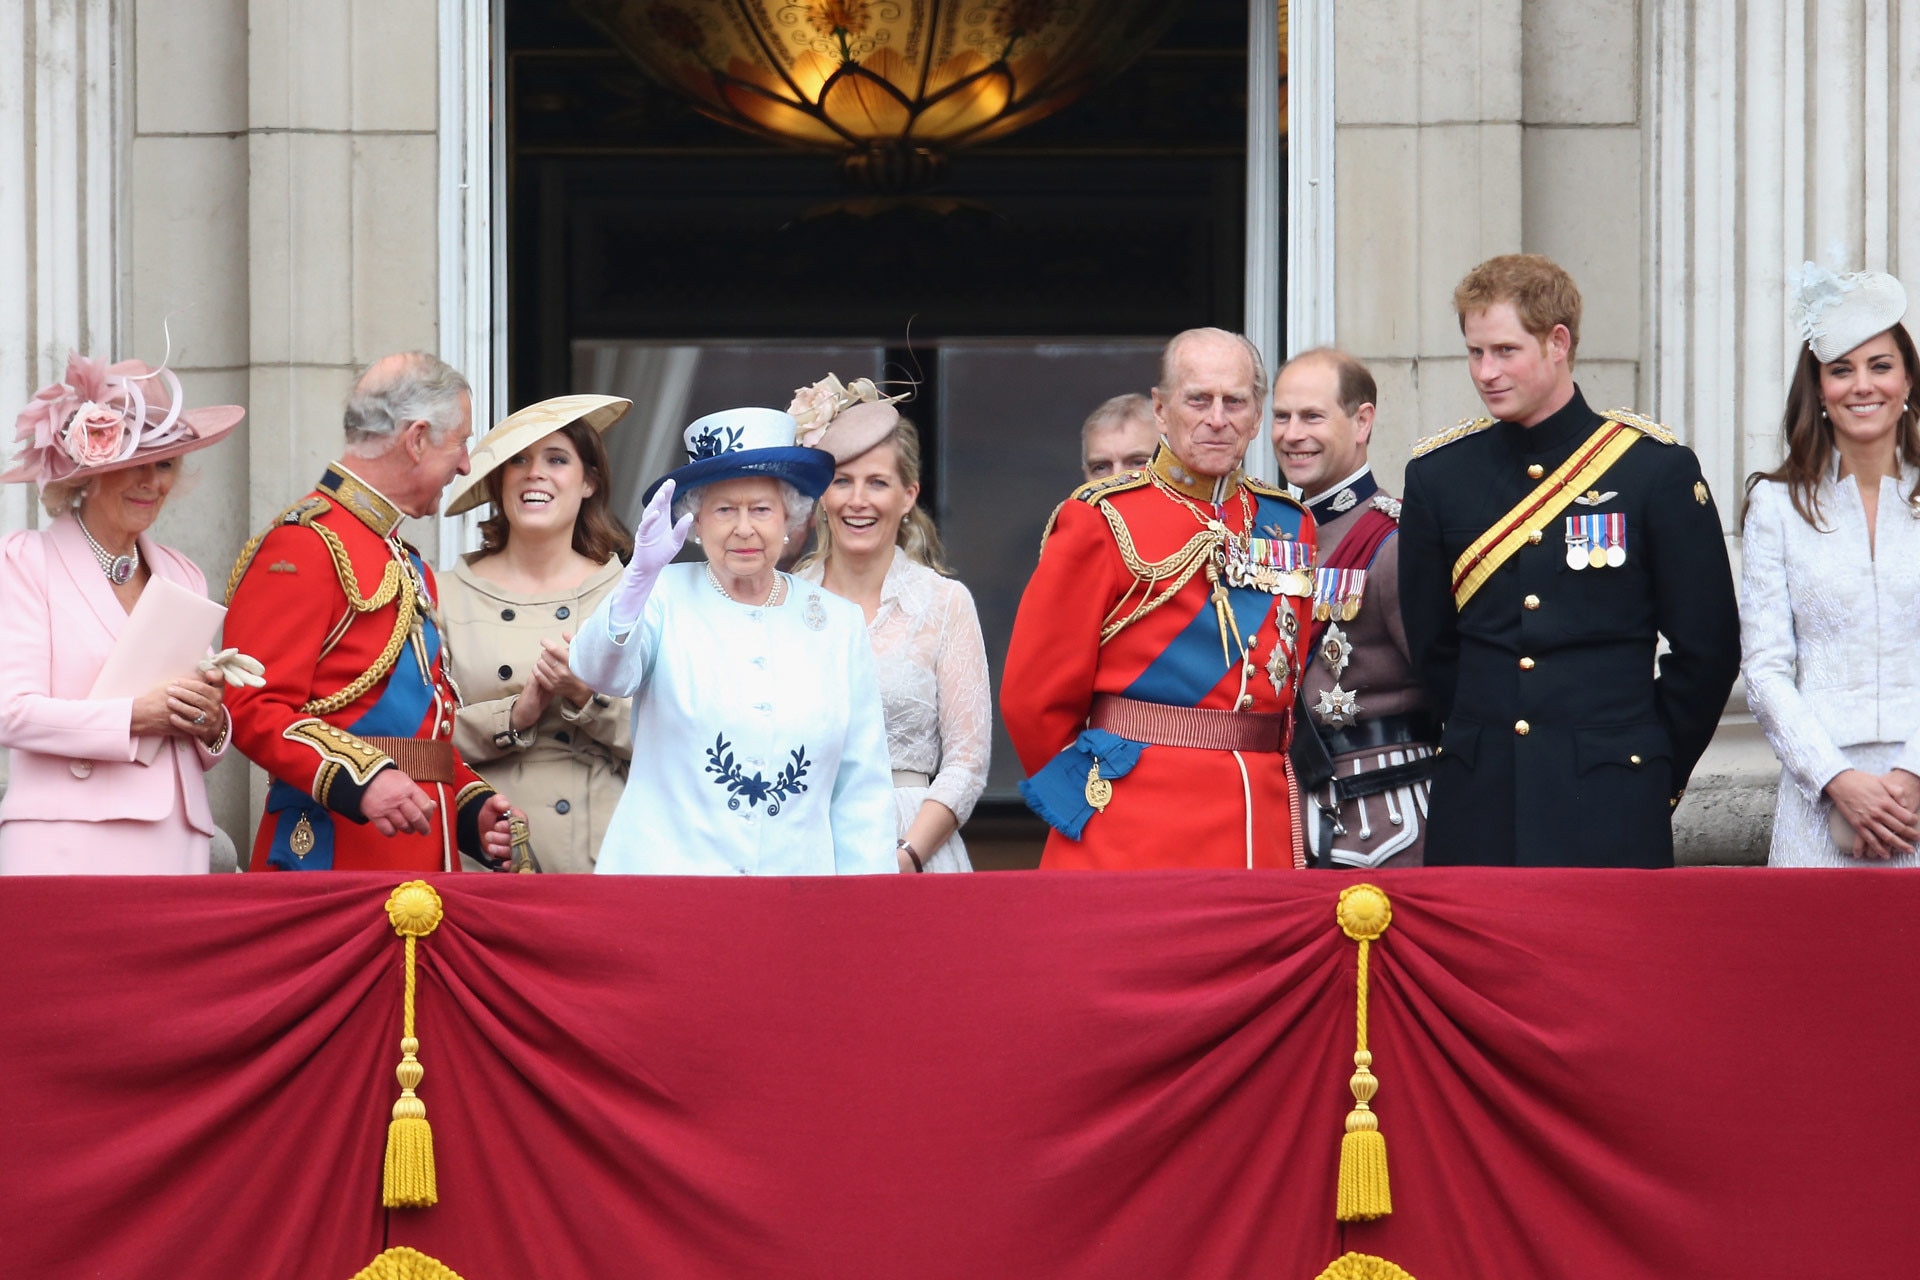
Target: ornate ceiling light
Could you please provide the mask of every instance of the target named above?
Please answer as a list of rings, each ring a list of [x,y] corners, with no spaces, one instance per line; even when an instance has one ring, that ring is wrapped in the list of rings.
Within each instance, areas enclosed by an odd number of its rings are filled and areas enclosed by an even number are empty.
[[[796,145],[841,151],[848,176],[884,191],[922,186],[939,172],[946,151],[1008,134],[1052,113],[1120,70],[1148,48],[1178,10],[1169,0],[573,0],[574,5],[652,75],[692,97],[715,120]]]

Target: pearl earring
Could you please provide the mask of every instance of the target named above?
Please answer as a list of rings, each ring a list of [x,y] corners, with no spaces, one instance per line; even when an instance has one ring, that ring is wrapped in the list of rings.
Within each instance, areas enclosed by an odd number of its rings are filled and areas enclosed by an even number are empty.
[[[791,539],[789,534],[783,537],[783,545],[790,544]]]
[[[701,539],[699,535],[694,535],[692,540],[695,545],[701,545]]]

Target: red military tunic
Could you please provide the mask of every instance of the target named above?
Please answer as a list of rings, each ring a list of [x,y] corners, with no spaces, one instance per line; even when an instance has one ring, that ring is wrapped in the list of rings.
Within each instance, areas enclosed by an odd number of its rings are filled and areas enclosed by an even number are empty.
[[[232,690],[227,697],[235,744],[272,776],[265,813],[254,843],[250,868],[435,871],[459,869],[459,851],[479,856],[478,814],[493,790],[460,760],[450,744],[458,697],[446,674],[430,570],[396,532],[403,513],[339,463],[329,466],[319,485],[244,549],[231,575],[224,641],[265,664],[265,686]],[[375,773],[402,765],[436,803],[431,833],[381,836],[362,814],[361,801]]]
[[[1050,769],[1056,796],[1087,774],[1087,756],[1075,754],[1097,695],[1116,695],[1142,703],[1290,717],[1311,610],[1311,576],[1292,572],[1312,564],[1314,525],[1304,509],[1284,492],[1237,472],[1219,483],[1189,477],[1164,445],[1147,469],[1082,486],[1057,512],[1017,615],[1002,682],[1001,706],[1008,732],[1030,778],[1022,791],[1053,825],[1042,868],[1291,867],[1302,864],[1295,795],[1285,749],[1237,750],[1146,744],[1129,770],[1111,779],[1111,798],[1086,821],[1077,840],[1066,834],[1034,790]],[[1289,571],[1225,591],[1235,633],[1228,637],[1208,571],[1227,582],[1230,541],[1265,564],[1284,563]],[[1194,541],[1214,520],[1218,526],[1212,544]],[[1154,605],[1189,568],[1192,576]]]

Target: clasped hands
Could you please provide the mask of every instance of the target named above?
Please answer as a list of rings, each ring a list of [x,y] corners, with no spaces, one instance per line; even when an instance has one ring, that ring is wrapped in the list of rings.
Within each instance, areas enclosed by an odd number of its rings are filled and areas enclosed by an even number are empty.
[[[1850,855],[1863,860],[1883,861],[1912,852],[1920,842],[1920,777],[1901,768],[1879,775],[1849,768],[1832,778],[1824,792],[1856,834],[1856,844]]]
[[[381,769],[370,781],[361,799],[361,812],[381,835],[389,837],[404,833],[430,835],[437,802],[407,774],[395,767]],[[511,819],[516,813],[507,798],[495,792],[485,801],[478,822],[484,860],[490,863],[503,863],[512,856]]]

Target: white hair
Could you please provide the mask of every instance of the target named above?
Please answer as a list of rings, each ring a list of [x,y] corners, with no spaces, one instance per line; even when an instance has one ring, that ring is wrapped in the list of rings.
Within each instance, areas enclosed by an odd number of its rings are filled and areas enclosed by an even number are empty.
[[[438,445],[463,417],[463,398],[471,402],[471,389],[464,376],[436,356],[414,350],[377,361],[360,374],[347,401],[344,416],[347,454],[372,459],[389,451],[404,424],[422,419],[430,424],[430,439]]]
[[[1157,389],[1170,398],[1177,390],[1177,364],[1180,352],[1187,343],[1197,340],[1228,341],[1237,344],[1250,363],[1253,380],[1253,398],[1256,402],[1265,401],[1269,389],[1265,364],[1258,347],[1243,334],[1214,327],[1200,327],[1183,331],[1169,340],[1162,352]]]
[[[732,479],[760,478],[774,480],[778,487],[787,518],[786,533],[790,538],[805,529],[812,514],[814,499],[808,497],[787,481],[770,475],[758,476],[748,474],[727,478]],[[676,494],[673,510],[675,521],[686,515],[693,515],[697,521],[703,496],[711,487],[710,482]]]

